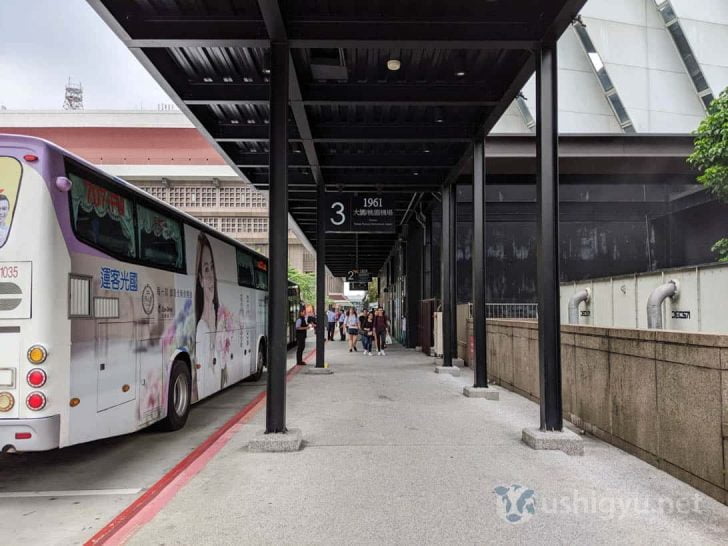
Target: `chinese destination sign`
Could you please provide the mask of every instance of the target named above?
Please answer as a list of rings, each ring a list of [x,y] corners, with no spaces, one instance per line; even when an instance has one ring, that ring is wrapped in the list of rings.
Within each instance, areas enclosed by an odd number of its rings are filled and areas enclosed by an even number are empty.
[[[326,232],[333,233],[394,233],[396,229],[394,215],[394,201],[392,197],[379,194],[360,194],[355,196],[351,194],[338,193],[334,194],[327,194],[326,203],[327,214],[326,219]]]

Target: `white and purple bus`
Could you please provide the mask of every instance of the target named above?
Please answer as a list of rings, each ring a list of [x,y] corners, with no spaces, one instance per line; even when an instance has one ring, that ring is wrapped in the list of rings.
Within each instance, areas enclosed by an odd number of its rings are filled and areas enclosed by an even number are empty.
[[[267,259],[182,212],[43,139],[0,134],[0,451],[31,451],[48,450],[135,431],[154,423],[169,431],[184,427],[191,404],[245,378],[260,378],[266,361],[267,297]]]

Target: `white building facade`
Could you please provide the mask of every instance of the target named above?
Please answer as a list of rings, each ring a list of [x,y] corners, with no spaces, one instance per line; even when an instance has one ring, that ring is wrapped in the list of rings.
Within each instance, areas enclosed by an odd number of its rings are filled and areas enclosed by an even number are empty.
[[[691,133],[705,116],[707,104],[728,86],[728,0],[589,0],[576,20],[559,40],[559,129],[561,133]],[[523,133],[535,130],[535,77],[522,89],[522,96],[514,102],[494,129],[493,133]]]

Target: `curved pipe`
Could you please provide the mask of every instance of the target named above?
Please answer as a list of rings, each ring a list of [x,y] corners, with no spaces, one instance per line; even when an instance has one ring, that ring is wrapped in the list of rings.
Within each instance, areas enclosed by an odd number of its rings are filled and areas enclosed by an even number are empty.
[[[568,305],[568,320],[569,324],[579,324],[579,307],[581,303],[590,301],[591,293],[590,289],[586,288],[575,293],[570,299]]]
[[[677,296],[679,292],[679,284],[676,280],[671,280],[666,283],[657,287],[649,296],[647,304],[647,325],[649,329],[663,329],[662,312],[662,303],[667,298],[673,298]]]

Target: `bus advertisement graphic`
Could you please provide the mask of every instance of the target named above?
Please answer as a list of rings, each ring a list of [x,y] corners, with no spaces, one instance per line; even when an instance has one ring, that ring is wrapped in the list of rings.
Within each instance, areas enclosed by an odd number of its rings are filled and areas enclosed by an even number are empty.
[[[20,163],[17,159],[10,157],[0,157],[0,247],[4,246],[7,240],[12,223],[22,172],[22,168]]]

